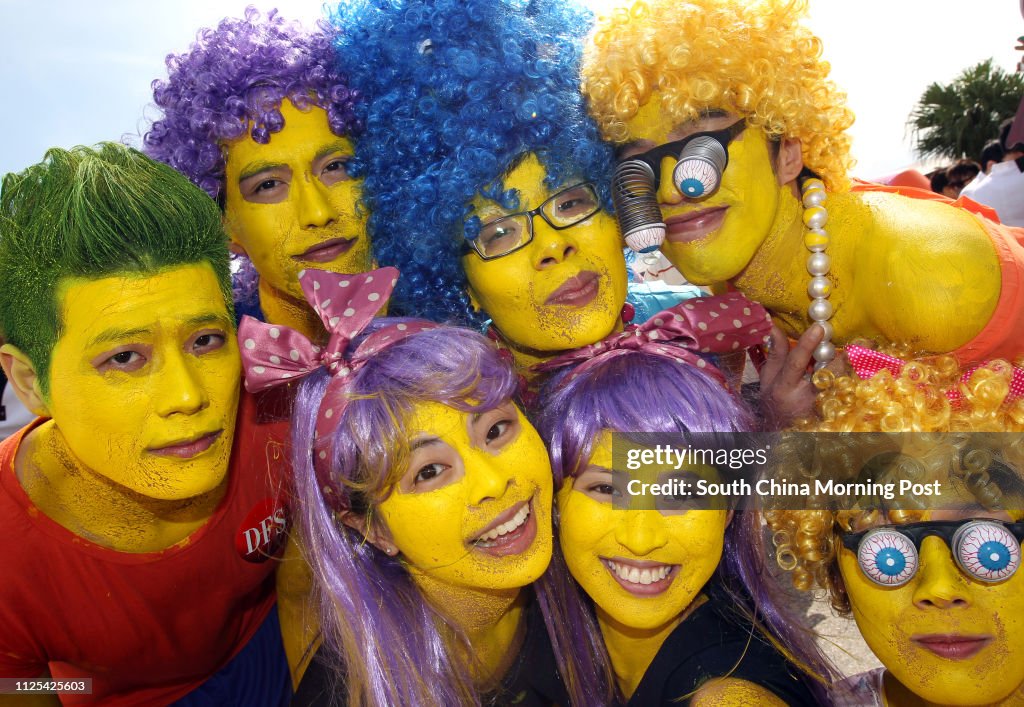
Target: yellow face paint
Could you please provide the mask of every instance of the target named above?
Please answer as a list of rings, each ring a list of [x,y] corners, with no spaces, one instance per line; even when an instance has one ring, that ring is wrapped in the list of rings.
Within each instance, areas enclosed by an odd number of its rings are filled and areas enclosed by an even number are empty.
[[[551,513],[552,477],[546,449],[535,431],[511,402],[480,414],[465,413],[439,403],[426,402],[417,404],[406,426],[412,448],[408,469],[377,509],[391,538],[417,582],[473,589],[508,589],[526,586],[542,575],[550,560],[552,549]]]
[[[89,280],[75,278],[62,283],[59,294],[64,332],[52,351],[48,408],[56,426],[78,464],[134,492],[159,500],[189,499],[217,488],[227,475],[238,402],[241,369],[233,324],[216,277],[207,263],[172,268],[156,275],[128,275]]]
[[[709,285],[729,280],[739,275],[772,230],[779,203],[780,187],[773,168],[773,160],[766,140],[760,129],[749,127],[730,142],[728,149],[729,161],[723,173],[720,188],[709,197],[699,200],[687,199],[673,186],[672,173],[677,160],[667,156],[662,162],[657,197],[667,231],[661,250],[689,281],[698,285]],[[622,158],[645,152],[657,146],[682,139],[694,133],[720,130],[734,124],[739,118],[733,113],[715,113],[692,122],[676,125],[662,108],[660,94],[656,94],[627,122],[629,146],[622,154]]]
[[[720,563],[729,512],[722,510],[693,510],[668,514],[655,510],[627,510],[612,508],[612,455],[611,434],[606,431],[601,434],[588,465],[577,478],[566,480],[557,497],[560,521],[560,538],[567,564],[572,574],[599,608],[617,622],[627,627],[644,630],[660,628],[678,619],[698,595]]]
[[[533,219],[534,239],[526,246],[501,258],[485,261],[473,253],[464,256],[463,261],[472,301],[491,317],[495,326],[513,347],[541,351],[556,351],[591,344],[613,332],[620,324],[626,293],[627,273],[616,221],[601,210],[586,221],[563,230],[552,229],[539,215]],[[547,172],[532,152],[506,178],[502,188],[519,190],[520,211],[535,208],[561,189],[548,189],[543,182]],[[472,202],[481,221],[487,222],[509,214],[493,202],[478,196]]]
[[[855,552],[842,548],[838,563],[858,627],[866,642],[892,676],[917,697],[939,704],[949,704],[976,705],[996,704],[1024,687],[1024,572],[1019,571],[999,584],[986,584],[966,576],[956,564],[950,550],[941,538],[928,536],[921,543],[918,572],[905,585],[886,589],[870,581],[860,569]],[[932,519],[952,520],[934,512]],[[971,517],[962,513],[954,517]]]
[[[361,182],[348,177],[345,165],[354,152],[352,142],[331,132],[325,110],[314,106],[307,111],[300,111],[287,99],[279,106],[286,127],[270,136],[268,144],[256,144],[249,134],[225,144],[225,226],[233,242],[249,256],[264,283],[304,303],[304,297],[298,282],[298,272],[309,267],[341,273],[356,273],[370,270],[372,262],[369,239],[366,233],[366,214],[360,206]]]

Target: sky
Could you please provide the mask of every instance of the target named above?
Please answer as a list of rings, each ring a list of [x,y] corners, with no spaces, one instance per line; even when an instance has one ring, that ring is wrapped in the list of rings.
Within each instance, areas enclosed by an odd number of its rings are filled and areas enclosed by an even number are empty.
[[[0,82],[5,96],[0,115],[0,174],[20,170],[41,160],[47,147],[92,144],[102,140],[121,140],[137,146],[147,126],[160,113],[152,104],[151,81],[167,76],[164,60],[168,53],[187,51],[199,28],[213,26],[223,17],[240,15],[253,0],[183,0],[149,2],[142,0],[103,0],[96,2],[61,0],[0,0]],[[967,3],[950,0],[811,0],[808,24],[821,38],[837,84],[846,90],[858,120],[852,129],[857,177],[872,178],[894,173],[916,162],[905,121],[925,88],[932,82],[947,83],[967,67],[991,57],[1004,70],[1015,71],[1024,53],[1015,50],[1016,38],[1024,34],[1020,0],[975,0]],[[272,4],[255,4],[262,9],[277,6],[285,17],[312,24],[320,15],[322,0],[280,0]],[[615,0],[591,0],[598,12]]]

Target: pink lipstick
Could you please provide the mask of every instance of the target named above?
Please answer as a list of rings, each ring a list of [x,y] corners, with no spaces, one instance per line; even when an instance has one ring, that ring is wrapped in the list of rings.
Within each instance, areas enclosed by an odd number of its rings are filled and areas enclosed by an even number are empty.
[[[223,431],[219,430],[193,439],[176,442],[148,449],[150,453],[161,456],[171,456],[186,459],[199,455],[209,449],[221,435]]]
[[[912,642],[940,657],[952,660],[965,660],[975,655],[991,642],[992,638],[988,636],[976,636],[953,634],[932,634],[930,635],[916,635],[911,637]]]
[[[322,242],[310,248],[301,254],[293,257],[294,260],[322,263],[332,262],[342,255],[348,252],[356,242],[357,238],[334,238]]]
[[[699,239],[721,227],[728,207],[723,206],[692,211],[665,219],[666,229],[666,237],[670,242],[683,243],[691,242]]]
[[[545,299],[545,305],[559,305],[577,307],[582,307],[590,303],[597,297],[600,287],[600,274],[592,271],[583,271],[567,280]]]

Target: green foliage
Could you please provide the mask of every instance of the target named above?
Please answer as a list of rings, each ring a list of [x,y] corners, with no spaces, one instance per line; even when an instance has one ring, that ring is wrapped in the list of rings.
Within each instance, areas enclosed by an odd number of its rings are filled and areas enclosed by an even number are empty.
[[[908,120],[916,144],[915,150],[919,157],[935,156],[954,160],[964,157],[978,159],[985,142],[998,136],[998,126],[1001,121],[1014,115],[1024,91],[1024,74],[1004,72],[989,59],[965,70],[949,85],[934,83],[928,86]]]

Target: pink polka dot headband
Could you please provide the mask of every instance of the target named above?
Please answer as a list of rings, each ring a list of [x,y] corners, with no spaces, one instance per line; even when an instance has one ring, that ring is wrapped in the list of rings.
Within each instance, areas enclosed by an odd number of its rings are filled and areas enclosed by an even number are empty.
[[[721,371],[699,354],[724,353],[737,351],[765,343],[769,337],[771,326],[770,316],[762,306],[747,299],[737,292],[719,296],[692,298],[661,312],[639,326],[631,325],[622,332],[608,337],[598,342],[557,356],[533,367],[535,372],[549,372],[566,366],[576,366],[561,382],[563,386],[600,362],[633,352],[642,352],[693,365],[705,371],[725,385],[726,381]]]
[[[906,362],[893,356],[857,345],[848,345],[845,350],[848,359],[857,376],[863,380],[868,380],[881,370],[888,370],[895,378],[900,375]],[[1008,393],[1004,402],[1009,402],[1024,397],[1024,370],[1012,365]],[[958,405],[962,402],[963,394],[957,387],[948,389],[945,394],[953,405]],[[982,366],[976,364],[964,372],[959,380],[959,384],[967,384],[975,371]],[[998,369],[1009,365],[1004,361],[986,363]]]
[[[314,344],[302,334],[288,327],[266,323],[247,316],[242,318],[238,332],[246,390],[254,393],[304,377],[323,367],[329,371],[330,379],[317,416],[312,453],[314,467],[326,501],[335,510],[345,510],[344,495],[332,480],[331,469],[333,435],[349,402],[348,391],[356,372],[377,353],[415,333],[436,328],[436,323],[413,321],[389,325],[370,334],[347,356],[351,342],[360,335],[387,301],[400,275],[396,268],[388,267],[361,274],[339,274],[311,269],[300,271],[299,281],[308,302],[320,318],[328,333],[327,343],[322,347]]]

